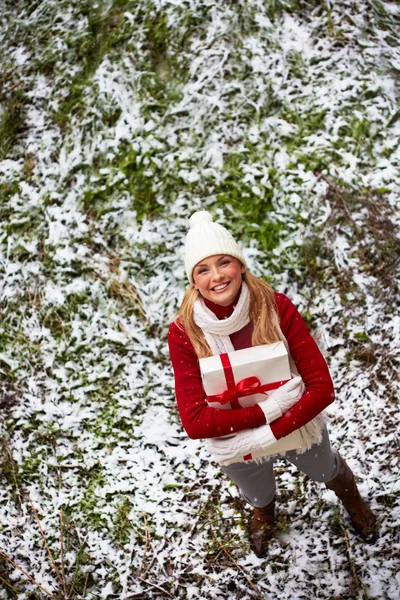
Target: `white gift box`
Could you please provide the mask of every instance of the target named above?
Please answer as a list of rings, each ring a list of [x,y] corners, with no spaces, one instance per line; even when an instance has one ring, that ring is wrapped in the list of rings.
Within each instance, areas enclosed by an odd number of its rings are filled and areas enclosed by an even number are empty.
[[[250,377],[257,377],[261,385],[270,384],[277,384],[269,389],[279,388],[280,383],[291,379],[288,353],[283,342],[261,345],[231,352],[226,355],[216,355],[199,360],[204,390],[208,399],[208,403],[212,408],[233,409],[231,401],[223,403],[209,398],[224,393],[228,386],[225,373],[226,372],[221,361],[221,357],[227,356],[232,369],[234,379],[236,384]],[[249,407],[267,399],[265,393],[257,393],[242,397],[238,394],[238,406],[235,401],[236,407]]]
[[[288,353],[283,342],[262,345],[200,359],[200,369],[204,388],[209,406],[220,409],[232,409],[244,407],[250,407],[267,399],[266,392],[277,388],[291,378]],[[297,430],[257,455],[252,454],[251,459],[272,454],[277,454],[302,447],[301,433]],[[253,388],[257,393],[252,393]]]

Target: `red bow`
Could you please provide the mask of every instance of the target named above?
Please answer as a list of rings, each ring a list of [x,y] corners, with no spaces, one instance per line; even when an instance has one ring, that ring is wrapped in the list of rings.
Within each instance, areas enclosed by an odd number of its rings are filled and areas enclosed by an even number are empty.
[[[225,353],[220,355],[221,362],[223,367],[226,381],[228,388],[221,393],[211,396],[207,396],[208,400],[212,402],[217,402],[224,405],[230,402],[233,409],[234,408],[241,408],[238,399],[244,397],[255,394],[268,392],[281,386],[289,380],[280,381],[266,384],[262,384],[257,376],[252,376],[245,378],[237,383],[235,383],[232,367],[227,353]]]

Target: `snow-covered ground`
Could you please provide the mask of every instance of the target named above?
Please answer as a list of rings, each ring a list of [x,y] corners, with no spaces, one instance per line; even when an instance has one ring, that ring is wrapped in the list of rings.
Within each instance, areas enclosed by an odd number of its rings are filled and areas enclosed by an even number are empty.
[[[99,2],[45,0],[41,2],[4,3],[0,10],[0,43],[3,50],[0,107],[0,261],[1,275],[0,372],[1,376],[0,419],[0,598],[183,598],[219,599],[254,598],[399,600],[400,506],[398,375],[400,329],[398,289],[400,160],[399,77],[399,3],[373,0],[357,2],[154,0]],[[186,288],[181,247],[190,214],[201,207],[209,210],[242,240],[250,267],[294,300],[312,328],[330,366],[338,397],[330,408],[332,440],[358,474],[360,489],[380,518],[380,536],[376,544],[364,544],[354,534],[334,495],[277,460],[279,532],[265,560],[252,555],[244,532],[249,510],[209,457],[202,442],[187,439],[176,410],[165,334]]]

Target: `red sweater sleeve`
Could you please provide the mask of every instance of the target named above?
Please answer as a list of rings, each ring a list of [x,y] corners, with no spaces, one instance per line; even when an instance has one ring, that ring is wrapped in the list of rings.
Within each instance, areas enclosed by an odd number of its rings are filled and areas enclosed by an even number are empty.
[[[306,391],[300,400],[280,418],[274,421],[271,425],[272,432],[278,440],[309,422],[325,408],[335,400],[334,390],[328,367],[315,341],[310,334],[304,321],[292,302],[285,295],[276,293],[275,295],[282,331],[288,342],[291,355],[304,382]]]
[[[257,406],[232,410],[217,409],[209,407],[205,399],[198,359],[193,347],[185,331],[179,327],[176,323],[172,323],[169,329],[168,338],[169,349],[175,377],[175,390],[178,407],[182,423],[189,437],[193,439],[217,437],[265,424],[265,418],[261,409]]]

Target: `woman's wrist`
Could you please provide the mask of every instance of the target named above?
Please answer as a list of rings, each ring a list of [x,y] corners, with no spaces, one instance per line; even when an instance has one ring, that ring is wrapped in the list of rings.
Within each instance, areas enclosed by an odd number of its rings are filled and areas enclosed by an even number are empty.
[[[270,397],[268,399],[260,403],[259,404],[259,408],[260,407],[265,417],[267,425],[271,423],[282,416],[282,412],[278,402],[276,402],[274,398]]]

